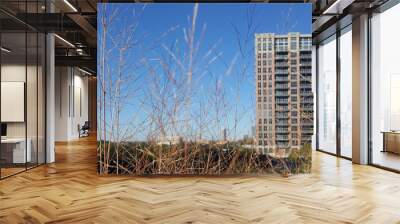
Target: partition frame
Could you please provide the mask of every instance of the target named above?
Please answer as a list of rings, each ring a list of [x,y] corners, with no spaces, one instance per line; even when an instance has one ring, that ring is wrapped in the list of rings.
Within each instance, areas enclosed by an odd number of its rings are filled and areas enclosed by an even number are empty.
[[[25,52],[25,72],[24,95],[24,109],[25,137],[25,168],[22,170],[11,174],[3,177],[2,169],[0,166],[0,181],[13,176],[27,171],[28,170],[38,167],[47,163],[47,109],[46,111],[47,105],[47,32],[43,32],[34,28],[26,23],[22,22],[24,26],[24,30],[22,32],[25,36],[25,44],[24,48]],[[36,57],[36,65],[35,63],[36,70],[35,74],[36,74],[36,95],[36,136],[32,136],[36,139],[36,162],[29,165],[34,165],[32,166],[28,167],[27,159],[28,157],[27,152],[28,142],[27,144],[28,137],[28,133],[27,129],[28,125],[27,112],[27,102],[28,62],[28,29],[36,35],[36,45],[35,49]],[[41,40],[43,45],[42,54],[42,60],[44,60],[41,72],[42,76],[43,91],[42,95],[43,99],[42,98],[43,115],[42,119],[43,125],[43,147],[42,151],[43,153],[42,157],[43,161],[41,164],[39,161],[39,68],[38,70],[39,62],[39,34],[43,34]],[[2,52],[0,52],[0,83],[2,80]],[[27,6],[28,0],[23,1],[25,4],[25,17],[27,17]],[[0,30],[0,46],[2,46],[2,34],[8,32],[4,32]],[[36,4],[36,11],[38,12],[39,6],[38,8],[39,0],[34,1]],[[0,143],[0,159],[1,157],[2,147]],[[0,92],[0,111],[1,109],[1,91]],[[0,125],[1,123],[1,113],[0,116]],[[47,6],[44,12],[47,12]],[[14,32],[16,33],[20,32],[21,30]],[[1,23],[0,26],[1,29]],[[0,89],[1,90],[1,84]]]

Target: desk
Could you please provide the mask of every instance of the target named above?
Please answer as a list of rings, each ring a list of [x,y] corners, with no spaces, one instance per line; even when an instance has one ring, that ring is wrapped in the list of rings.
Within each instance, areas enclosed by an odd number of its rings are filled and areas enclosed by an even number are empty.
[[[31,162],[31,147],[32,143],[30,138],[29,137],[25,143],[25,138],[7,138],[5,139],[1,139],[1,148],[2,152],[1,153],[2,159],[3,159],[8,163],[12,163],[17,164],[22,163]],[[25,146],[26,142],[28,143],[25,152]]]
[[[384,132],[380,132],[383,133],[383,151],[381,152],[390,152],[398,154],[400,154],[400,132],[398,131],[388,131]]]

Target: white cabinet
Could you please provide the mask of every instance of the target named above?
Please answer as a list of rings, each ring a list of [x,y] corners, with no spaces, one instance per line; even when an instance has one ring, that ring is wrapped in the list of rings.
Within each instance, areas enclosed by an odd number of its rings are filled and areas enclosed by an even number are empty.
[[[3,139],[1,140],[1,144],[6,144],[9,146],[7,147],[12,147],[12,162],[15,163],[20,163],[31,162],[32,160],[32,152],[31,154],[32,143],[31,139],[28,138],[26,142],[25,143],[25,138],[6,138],[8,139]],[[26,152],[25,149],[25,144],[27,143]]]

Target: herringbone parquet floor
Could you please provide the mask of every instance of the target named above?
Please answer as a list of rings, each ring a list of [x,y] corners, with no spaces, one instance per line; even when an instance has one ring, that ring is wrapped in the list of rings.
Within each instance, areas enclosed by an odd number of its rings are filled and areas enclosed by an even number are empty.
[[[253,177],[155,177],[151,178],[137,177],[100,176],[96,175],[96,147],[94,138],[88,138],[80,141],[57,145],[57,163],[43,166],[4,180],[0,181],[0,223],[210,223],[385,223],[400,223],[400,175],[368,166],[352,165],[350,161],[336,158],[332,156],[316,152],[313,156],[313,174],[294,176],[287,178],[272,175]]]

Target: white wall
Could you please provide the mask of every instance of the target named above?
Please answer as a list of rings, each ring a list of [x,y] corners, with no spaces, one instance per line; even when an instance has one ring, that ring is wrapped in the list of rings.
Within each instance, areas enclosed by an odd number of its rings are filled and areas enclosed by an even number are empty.
[[[78,125],[83,125],[88,119],[88,78],[82,75],[85,75],[75,68],[69,67],[56,67],[56,80],[55,84],[56,88],[55,95],[55,141],[67,141],[79,138]]]

